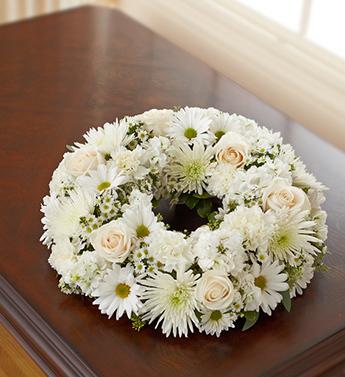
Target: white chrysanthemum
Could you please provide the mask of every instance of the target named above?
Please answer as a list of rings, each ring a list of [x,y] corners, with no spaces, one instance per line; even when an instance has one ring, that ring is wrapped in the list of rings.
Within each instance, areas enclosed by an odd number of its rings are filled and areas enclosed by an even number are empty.
[[[240,206],[236,208],[236,210],[224,216],[224,220],[220,227],[223,231],[230,230],[237,230],[242,235],[246,249],[256,251],[266,250],[266,249],[274,231],[274,217],[268,212],[264,213],[259,206],[255,205],[254,207],[248,208]]]
[[[119,170],[115,167],[102,165],[99,165],[97,169],[98,170],[90,171],[88,176],[82,176],[78,177],[77,182],[82,188],[87,190],[92,193],[99,193],[105,190],[118,187],[118,186],[127,182],[128,178],[125,176],[120,174]]]
[[[163,270],[171,272],[172,270],[187,269],[193,262],[194,258],[188,243],[183,233],[165,230],[152,233],[152,234],[148,242],[149,244],[148,249],[151,255],[164,264]]]
[[[110,154],[118,149],[122,146],[125,146],[129,144],[133,138],[133,136],[127,134],[128,130],[128,124],[123,120],[119,121],[117,120],[113,123],[107,123],[102,127],[95,128],[91,128],[84,136],[86,140],[86,145],[94,147],[100,152],[104,154]],[[85,144],[76,143],[77,147],[81,148],[85,147]]]
[[[137,116],[136,118],[143,122],[148,130],[153,132],[154,135],[159,136],[165,136],[170,126],[173,114],[173,110],[169,109],[152,109]]]
[[[318,243],[321,241],[314,236],[313,226],[314,228],[316,222],[305,220],[310,211],[295,212],[284,209],[280,211],[277,217],[277,225],[268,246],[269,253],[276,258],[282,261],[288,262],[292,265],[296,265],[296,261],[303,253],[314,254],[320,251],[311,243],[315,242]]]
[[[152,210],[152,205],[149,196],[144,194],[140,193],[138,198],[142,200],[133,200],[133,204],[131,203],[128,207],[127,205],[123,215],[122,219],[126,225],[130,228],[135,236],[140,239],[148,237],[151,234],[157,232],[162,229],[163,225],[157,222],[156,216],[154,214]],[[134,198],[133,194],[131,198]]]
[[[188,336],[188,330],[193,332],[193,324],[198,328],[198,320],[195,313],[197,306],[195,295],[195,287],[198,276],[193,275],[192,271],[183,272],[179,270],[175,280],[169,273],[158,272],[142,282],[145,288],[141,299],[146,300],[143,309],[144,313],[143,320],[149,320],[150,323],[157,319],[156,328],[162,323],[162,332],[168,337],[172,331],[174,337]]]
[[[257,310],[259,306],[263,311],[269,315],[271,315],[271,310],[275,309],[278,303],[282,301],[282,296],[279,292],[287,291],[289,287],[286,281],[288,277],[286,273],[282,273],[284,266],[277,261],[272,262],[274,263],[266,262],[261,265],[254,263],[252,267],[252,274],[254,278],[254,299],[252,303],[247,306],[246,310]]]
[[[100,283],[97,288],[92,291],[92,296],[97,298],[93,303],[94,305],[98,305],[102,314],[107,314],[110,319],[116,311],[116,319],[119,319],[125,312],[130,319],[132,313],[137,314],[142,305],[142,304],[139,298],[141,292],[141,288],[133,274],[133,268],[128,265],[122,269],[118,264],[114,264],[112,270],[109,270]]]
[[[44,214],[44,218],[42,219],[43,227],[45,231],[41,238],[44,244],[50,245],[53,240],[63,239],[78,236],[81,232],[80,218],[88,215],[95,204],[93,196],[81,190],[75,190],[70,192],[70,196],[62,202],[57,198],[53,196],[44,198],[41,210]]]
[[[75,178],[71,176],[68,172],[65,167],[64,160],[62,160],[59,165],[54,172],[51,180],[49,184],[50,193],[64,196],[65,192],[68,191],[72,191],[75,187]]]
[[[187,143],[193,143],[197,141],[206,144],[210,144],[211,138],[209,131],[209,126],[212,120],[206,115],[204,110],[197,108],[192,108],[186,107],[173,114],[171,127],[168,131],[168,135],[182,142]]]
[[[234,323],[237,319],[237,315],[233,313],[228,313],[218,310],[213,311],[207,311],[203,313],[201,317],[200,332],[204,332],[208,335],[215,335],[219,337],[222,331],[226,331],[230,329],[235,327]]]
[[[125,175],[134,179],[142,179],[147,173],[148,175],[149,169],[144,165],[148,165],[148,154],[141,146],[137,146],[134,150],[130,150],[126,148],[120,148],[117,152],[113,152],[111,155],[114,161],[114,164],[121,174]]]
[[[169,169],[169,175],[179,182],[180,187],[181,185],[182,192],[196,192],[202,195],[203,189],[207,188],[207,179],[210,174],[211,159],[213,155],[213,149],[209,147],[205,148],[201,143],[196,143],[192,148],[185,144],[180,144],[173,147],[171,151],[172,159]]]

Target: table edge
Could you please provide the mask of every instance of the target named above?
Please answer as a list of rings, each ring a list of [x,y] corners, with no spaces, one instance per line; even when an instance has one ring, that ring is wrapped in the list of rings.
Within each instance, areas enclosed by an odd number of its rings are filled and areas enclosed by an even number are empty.
[[[0,273],[0,320],[36,362],[43,371],[49,375],[59,375],[83,377],[93,377],[97,376],[85,362],[47,323],[32,307],[12,286]],[[327,371],[339,365],[345,364],[345,328],[344,328],[313,346],[267,371],[262,375],[266,377],[281,376],[300,376],[311,377]]]
[[[13,334],[16,339],[35,361],[42,370],[49,376],[86,377],[98,377],[85,362],[52,328],[37,312],[14,288],[0,273],[0,321],[8,331]]]

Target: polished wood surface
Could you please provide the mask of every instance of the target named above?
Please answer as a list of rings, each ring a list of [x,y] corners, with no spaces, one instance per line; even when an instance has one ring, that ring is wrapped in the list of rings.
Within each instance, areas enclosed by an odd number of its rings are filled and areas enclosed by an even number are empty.
[[[14,376],[19,377],[41,377],[46,376],[41,370],[25,351],[21,346],[5,327],[0,324],[0,377],[10,377]]]
[[[345,155],[284,115],[272,108],[207,66],[116,11],[91,7],[79,9],[6,26],[0,27],[0,111],[1,143],[0,156],[1,178],[1,249],[0,270],[5,280],[1,283],[2,311],[8,322],[31,347],[39,359],[59,375],[77,375],[58,369],[63,361],[85,363],[99,376],[219,376],[298,375],[303,374],[313,376],[330,370],[342,372],[345,355],[345,200]],[[57,289],[57,276],[47,263],[48,251],[38,242],[42,231],[39,211],[41,198],[47,193],[49,180],[67,145],[79,139],[88,128],[125,115],[138,113],[153,107],[171,107],[175,105],[213,106],[227,111],[240,113],[281,132],[286,142],[290,142],[309,167],[330,189],[325,207],[329,214],[329,247],[331,254],[326,258],[331,270],[327,273],[319,273],[303,296],[294,300],[291,314],[279,309],[270,317],[262,317],[257,326],[245,333],[235,329],[218,338],[197,334],[185,339],[167,339],[151,327],[135,333],[127,320],[108,320],[86,298],[64,295]],[[86,371],[79,375],[92,374]]]

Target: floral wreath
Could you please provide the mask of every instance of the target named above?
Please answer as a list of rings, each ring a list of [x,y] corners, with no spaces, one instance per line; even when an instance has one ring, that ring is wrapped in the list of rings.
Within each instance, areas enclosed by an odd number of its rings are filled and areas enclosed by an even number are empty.
[[[327,252],[325,241],[327,236],[326,213],[320,208],[326,188],[309,173],[290,145],[282,143],[280,135],[258,125],[252,120],[212,108],[185,107],[180,109],[149,110],[140,115],[126,117],[98,128],[91,128],[84,136],[86,142],[69,147],[50,182],[50,195],[45,197],[42,205],[44,233],[41,239],[52,250],[48,261],[60,276],[59,287],[63,292],[87,295],[104,315],[118,319],[124,315],[131,319],[133,328],[139,330],[146,324],[154,323],[167,336],[186,336],[195,329],[216,336],[240,323],[244,323],[243,330],[253,326],[262,312],[270,315],[280,302],[289,312],[292,298],[303,291],[311,280],[315,270],[324,268],[323,258]],[[170,200],[169,214],[181,205],[193,211],[193,216],[202,219],[203,224],[196,229],[178,231],[171,228],[160,209],[163,200]]]

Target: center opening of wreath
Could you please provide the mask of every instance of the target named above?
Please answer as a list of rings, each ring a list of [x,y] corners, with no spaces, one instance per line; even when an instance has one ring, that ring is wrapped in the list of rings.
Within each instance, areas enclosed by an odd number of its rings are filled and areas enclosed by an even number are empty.
[[[197,208],[192,208],[188,207],[185,203],[180,203],[172,205],[169,199],[161,199],[158,204],[154,209],[154,213],[157,214],[159,213],[163,218],[164,223],[169,225],[171,230],[192,232],[201,226],[207,224],[209,220],[208,216],[219,207],[218,202],[209,200],[205,206],[208,206],[207,211],[202,212],[199,208],[203,208],[203,203]]]

